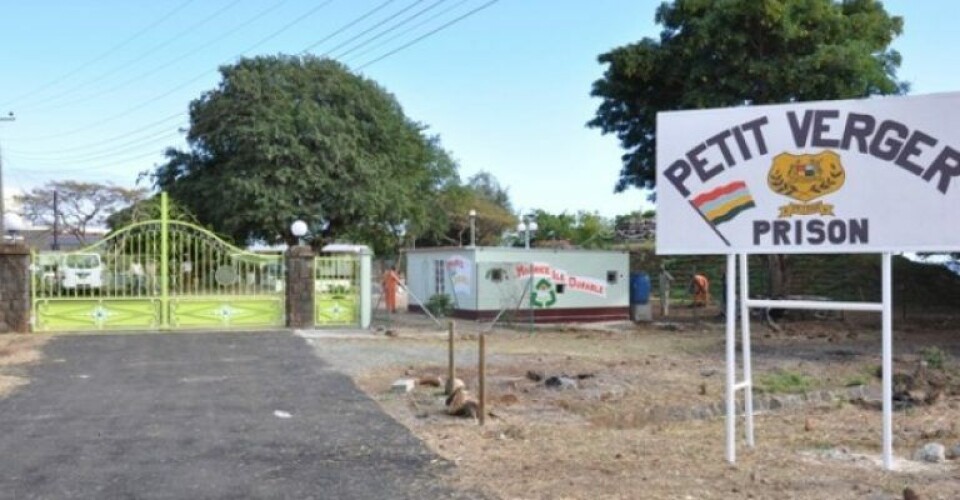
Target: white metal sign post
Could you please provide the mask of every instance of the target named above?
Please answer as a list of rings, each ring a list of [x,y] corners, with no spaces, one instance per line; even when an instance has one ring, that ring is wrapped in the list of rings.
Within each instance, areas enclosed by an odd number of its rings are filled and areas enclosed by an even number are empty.
[[[957,210],[960,205],[960,114],[946,111],[960,109],[960,93],[921,96],[835,101],[661,113],[657,116],[658,254],[726,254],[727,460],[735,462],[736,392],[743,389],[746,443],[753,446],[752,378],[749,309],[766,308],[869,311],[882,313],[883,465],[892,470],[892,253],[908,251],[943,252],[960,250]],[[747,255],[748,254],[882,253],[882,299],[880,303],[761,300],[749,298]],[[739,255],[741,329],[743,352],[743,381],[736,381],[736,290]]]

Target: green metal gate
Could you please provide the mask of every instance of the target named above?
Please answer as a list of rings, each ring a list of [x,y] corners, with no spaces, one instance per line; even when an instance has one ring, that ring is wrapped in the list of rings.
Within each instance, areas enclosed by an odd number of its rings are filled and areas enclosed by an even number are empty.
[[[361,307],[360,257],[352,255],[337,255],[316,257],[314,266],[315,274],[315,324],[319,326],[355,326],[360,323]]]
[[[256,254],[234,247],[207,230],[186,222],[168,220],[166,194],[161,193],[161,219],[132,224],[90,247],[71,252],[42,252],[33,254],[32,277],[33,329],[40,332],[66,331],[188,329],[281,327],[285,324],[283,258],[279,255]]]

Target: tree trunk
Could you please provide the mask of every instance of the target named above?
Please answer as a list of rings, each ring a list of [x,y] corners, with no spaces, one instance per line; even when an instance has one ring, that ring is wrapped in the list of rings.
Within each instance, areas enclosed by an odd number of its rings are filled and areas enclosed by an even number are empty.
[[[767,256],[768,266],[768,288],[767,293],[770,298],[782,298],[790,293],[790,275],[787,255],[781,254],[772,254]]]

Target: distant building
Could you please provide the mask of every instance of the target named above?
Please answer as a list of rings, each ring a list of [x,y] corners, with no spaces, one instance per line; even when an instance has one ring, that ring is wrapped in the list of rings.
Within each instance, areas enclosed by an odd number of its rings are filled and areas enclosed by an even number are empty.
[[[489,320],[508,314],[538,322],[564,322],[626,320],[629,316],[629,256],[627,252],[565,249],[559,248],[445,247],[406,250],[406,284],[411,296],[407,306],[410,311],[420,310],[419,301],[426,303],[434,296],[446,295],[453,306],[452,314],[459,318]]]
[[[48,228],[37,228],[36,227],[17,232],[14,235],[17,241],[24,243],[30,248],[39,251],[53,250],[55,241],[52,230]],[[106,230],[97,230],[92,232],[88,231],[84,240],[81,239],[71,234],[59,234],[56,240],[57,245],[60,251],[67,251],[80,249],[94,244],[103,239],[107,232]],[[8,232],[5,239],[9,242],[12,238]]]

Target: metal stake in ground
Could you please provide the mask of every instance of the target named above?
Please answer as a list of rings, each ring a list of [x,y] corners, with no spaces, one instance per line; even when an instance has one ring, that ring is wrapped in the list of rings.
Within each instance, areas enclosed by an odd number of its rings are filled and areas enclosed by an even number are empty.
[[[454,387],[454,381],[456,376],[455,363],[455,322],[451,319],[448,323],[449,334],[448,347],[448,375],[445,389],[445,393],[448,395],[452,394]]]
[[[484,425],[485,421],[486,409],[485,402],[486,398],[485,385],[485,341],[486,335],[482,333],[478,336],[479,342],[479,364],[478,368],[479,388],[479,424]]]

